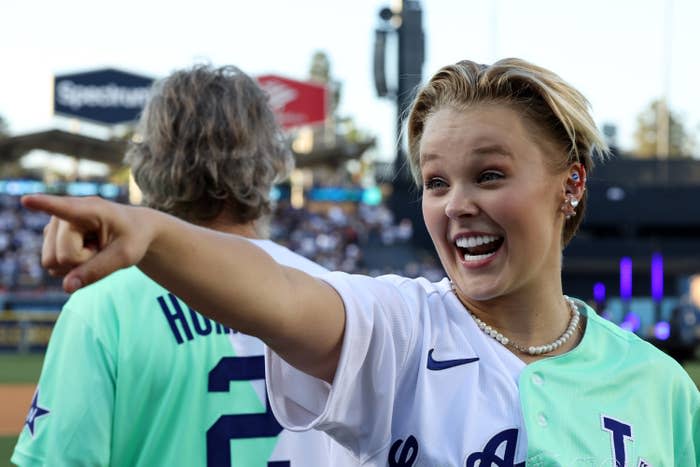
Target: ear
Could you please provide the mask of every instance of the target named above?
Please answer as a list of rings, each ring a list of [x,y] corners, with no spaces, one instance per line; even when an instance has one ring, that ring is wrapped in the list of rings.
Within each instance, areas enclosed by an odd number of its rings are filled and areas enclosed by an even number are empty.
[[[584,166],[580,162],[572,163],[567,170],[567,175],[564,184],[564,193],[565,197],[573,196],[580,201],[585,191],[586,183],[586,171]]]

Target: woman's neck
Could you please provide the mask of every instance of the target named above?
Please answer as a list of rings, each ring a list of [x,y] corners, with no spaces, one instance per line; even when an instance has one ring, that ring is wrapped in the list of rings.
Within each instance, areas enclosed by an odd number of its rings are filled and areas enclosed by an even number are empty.
[[[508,339],[512,343],[506,347],[527,363],[542,358],[567,352],[577,345],[582,335],[581,328],[585,324],[582,318],[570,337],[553,351],[535,356],[517,350],[513,344],[526,349],[532,346],[541,346],[555,342],[563,336],[572,323],[573,313],[562,292],[560,279],[531,288],[527,291],[521,291],[485,300],[470,299],[456,287],[455,293],[470,313]]]

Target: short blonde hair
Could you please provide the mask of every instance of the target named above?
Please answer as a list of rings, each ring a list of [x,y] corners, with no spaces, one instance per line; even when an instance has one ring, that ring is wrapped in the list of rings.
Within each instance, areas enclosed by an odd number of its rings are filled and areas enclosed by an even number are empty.
[[[407,128],[410,170],[418,187],[422,184],[419,149],[425,125],[430,116],[443,107],[465,110],[473,106],[483,104],[505,104],[520,113],[526,124],[537,130],[557,147],[563,148],[561,158],[551,161],[551,166],[554,171],[566,170],[572,163],[581,162],[588,174],[593,167],[595,155],[603,157],[610,152],[590,114],[590,104],[583,95],[553,72],[518,58],[507,58],[488,66],[465,60],[442,68],[417,93],[409,114]],[[566,221],[562,235],[564,246],[570,241],[581,223],[586,203],[585,191],[575,216]]]

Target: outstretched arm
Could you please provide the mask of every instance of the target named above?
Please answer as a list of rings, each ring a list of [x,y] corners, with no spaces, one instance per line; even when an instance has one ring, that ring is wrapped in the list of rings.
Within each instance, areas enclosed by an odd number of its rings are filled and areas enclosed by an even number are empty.
[[[146,208],[121,205],[96,198],[77,198],[42,195],[29,195],[21,199],[25,207],[46,212],[54,216],[46,228],[41,263],[54,275],[64,276],[64,290],[71,292],[98,280],[121,268],[134,265],[203,314],[234,329],[260,338],[292,365],[312,375],[331,381],[338,362],[345,322],[343,303],[334,289],[324,282],[295,269],[281,266],[265,252],[243,238],[198,227],[163,213]]]

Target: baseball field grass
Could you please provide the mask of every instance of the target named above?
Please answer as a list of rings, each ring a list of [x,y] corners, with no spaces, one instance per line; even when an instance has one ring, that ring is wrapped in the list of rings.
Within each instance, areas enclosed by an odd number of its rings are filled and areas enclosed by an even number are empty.
[[[0,353],[0,388],[11,386],[17,387],[22,386],[33,385],[29,389],[31,392],[34,383],[38,380],[44,355],[42,354],[4,354]],[[0,467],[11,466],[9,460],[17,438],[17,434],[4,434],[0,433]],[[694,360],[685,364],[684,367],[700,389],[700,357]],[[14,402],[3,400],[0,402],[3,408],[8,407]],[[27,400],[21,409],[24,413],[29,406],[29,400]],[[5,414],[5,409],[0,414],[1,419]],[[21,421],[19,427],[21,430]]]
[[[4,354],[0,353],[0,384],[35,383],[38,379],[43,361],[44,353],[15,354],[13,353]]]

